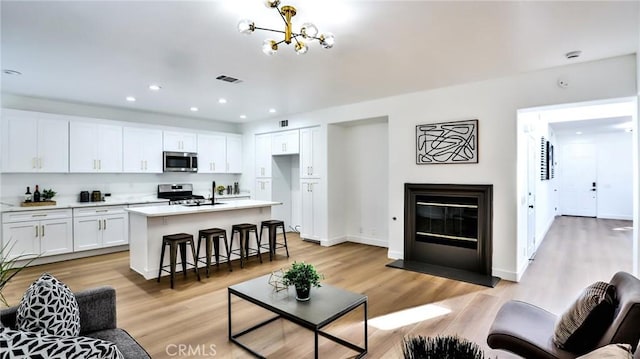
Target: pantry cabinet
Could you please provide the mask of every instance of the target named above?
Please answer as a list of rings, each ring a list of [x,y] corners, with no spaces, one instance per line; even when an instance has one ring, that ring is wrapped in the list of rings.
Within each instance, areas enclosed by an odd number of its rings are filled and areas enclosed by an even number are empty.
[[[300,130],[300,178],[321,178],[321,165],[322,147],[320,127],[304,128]]]
[[[262,134],[260,135],[256,135],[255,140],[255,176],[261,178],[268,178],[272,176],[272,160],[271,156],[272,144],[271,140],[272,140],[271,134]]]
[[[63,173],[69,171],[69,152],[67,144],[69,139],[69,122],[66,116],[7,109],[2,109],[2,171],[9,173],[28,173],[32,172],[51,173]]]

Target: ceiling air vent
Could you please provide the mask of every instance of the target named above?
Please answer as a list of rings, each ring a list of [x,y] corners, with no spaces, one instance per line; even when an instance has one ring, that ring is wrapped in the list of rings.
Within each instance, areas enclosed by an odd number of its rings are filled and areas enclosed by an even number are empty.
[[[221,76],[216,77],[216,79],[227,82],[232,83],[239,83],[243,81],[236,78],[224,75],[219,75]]]

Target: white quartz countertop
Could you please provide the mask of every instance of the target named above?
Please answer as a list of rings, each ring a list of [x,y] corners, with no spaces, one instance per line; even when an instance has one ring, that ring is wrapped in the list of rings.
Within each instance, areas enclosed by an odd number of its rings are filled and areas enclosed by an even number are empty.
[[[148,217],[158,217],[178,215],[184,215],[202,213],[227,211],[253,208],[268,207],[283,204],[280,202],[249,200],[238,200],[236,201],[227,201],[214,205],[190,206],[177,205],[167,206],[155,206],[136,208],[129,208],[125,211]]]
[[[43,206],[21,207],[18,203],[11,205],[3,204],[1,208],[1,212],[17,212],[26,211],[45,210],[58,209],[81,208],[89,207],[110,206],[136,204],[150,204],[154,203],[161,204],[168,204],[168,199],[159,199],[154,195],[149,195],[147,196],[126,196],[109,198],[105,201],[93,202],[79,202],[71,198],[63,199],[54,198],[56,205],[48,206]]]

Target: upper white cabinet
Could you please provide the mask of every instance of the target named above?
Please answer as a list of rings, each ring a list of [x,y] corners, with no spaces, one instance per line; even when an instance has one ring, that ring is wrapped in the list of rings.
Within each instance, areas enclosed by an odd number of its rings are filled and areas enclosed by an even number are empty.
[[[240,135],[226,134],[198,134],[197,139],[199,173],[242,173],[242,138]]]
[[[197,134],[197,141],[198,165],[198,173],[222,173],[226,172],[226,135]]]
[[[300,130],[300,178],[317,178],[321,177],[320,168],[321,164],[320,164],[322,156],[322,145],[320,135],[320,127],[304,128]]]
[[[2,109],[2,172],[69,172],[69,154],[67,145],[69,137],[68,127],[69,123],[68,119],[64,116],[17,110]]]
[[[226,148],[227,150],[226,154],[227,162],[227,173],[242,173],[242,135],[227,135],[227,144]]]
[[[290,131],[280,132],[272,134],[272,155],[280,155],[299,154],[299,130],[292,130]]]
[[[137,173],[163,173],[162,155],[163,145],[163,136],[162,131],[157,129],[124,127],[123,132],[123,168],[124,172]]]
[[[164,151],[191,152],[197,152],[197,137],[196,133],[183,132],[163,131],[163,147]]]
[[[260,135],[256,135],[255,140],[255,159],[256,163],[255,174],[256,177],[267,177],[267,178],[272,176],[271,172],[271,167],[272,134],[262,134]]]
[[[123,168],[122,160],[123,142],[122,127],[113,125],[99,124],[88,122],[71,122],[69,128],[69,166],[70,172],[122,172]]]

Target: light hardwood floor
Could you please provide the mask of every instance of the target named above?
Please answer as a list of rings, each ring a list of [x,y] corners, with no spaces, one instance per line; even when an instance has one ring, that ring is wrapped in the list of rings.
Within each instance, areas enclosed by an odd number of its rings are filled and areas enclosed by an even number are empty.
[[[389,261],[386,248],[347,243],[331,247],[323,247],[302,241],[292,233],[289,237],[291,257],[287,259],[281,252],[272,263],[265,254],[263,265],[254,259],[242,270],[236,261],[230,274],[224,265],[198,283],[192,271],[186,280],[178,275],[175,290],[171,290],[166,276],[159,285],[155,280],[147,281],[129,269],[128,252],[107,255],[33,267],[22,272],[5,288],[4,293],[10,303],[18,303],[24,291],[42,272],[50,272],[76,291],[100,285],[111,285],[117,289],[118,324],[138,340],[154,358],[249,358],[248,353],[227,341],[227,286],[277,270],[295,261],[314,263],[326,277],[323,282],[367,295],[369,299],[369,358],[401,358],[401,340],[406,335],[421,335],[428,336],[456,334],[483,345],[490,357],[513,358],[509,353],[488,350],[485,343],[486,336],[496,312],[505,301],[513,298],[527,301],[556,313],[560,312],[571,303],[583,287],[597,280],[608,280],[618,270],[631,271],[631,230],[613,230],[631,226],[629,221],[602,220],[572,217],[558,217],[520,283],[501,281],[495,289],[386,267]],[[313,333],[285,321],[277,321],[242,339],[271,358],[295,358],[312,357]],[[407,325],[397,319],[392,321],[398,327],[381,329],[374,326],[373,318],[416,307],[427,309],[436,306],[451,312],[427,320],[414,313],[409,318],[422,319]],[[330,332],[357,342],[362,342],[362,312],[358,311],[342,319],[330,327]],[[240,300],[234,300],[234,327],[254,322],[269,316],[267,312]],[[329,358],[351,357],[353,353],[321,338],[320,357]],[[179,344],[188,351],[178,353]]]

